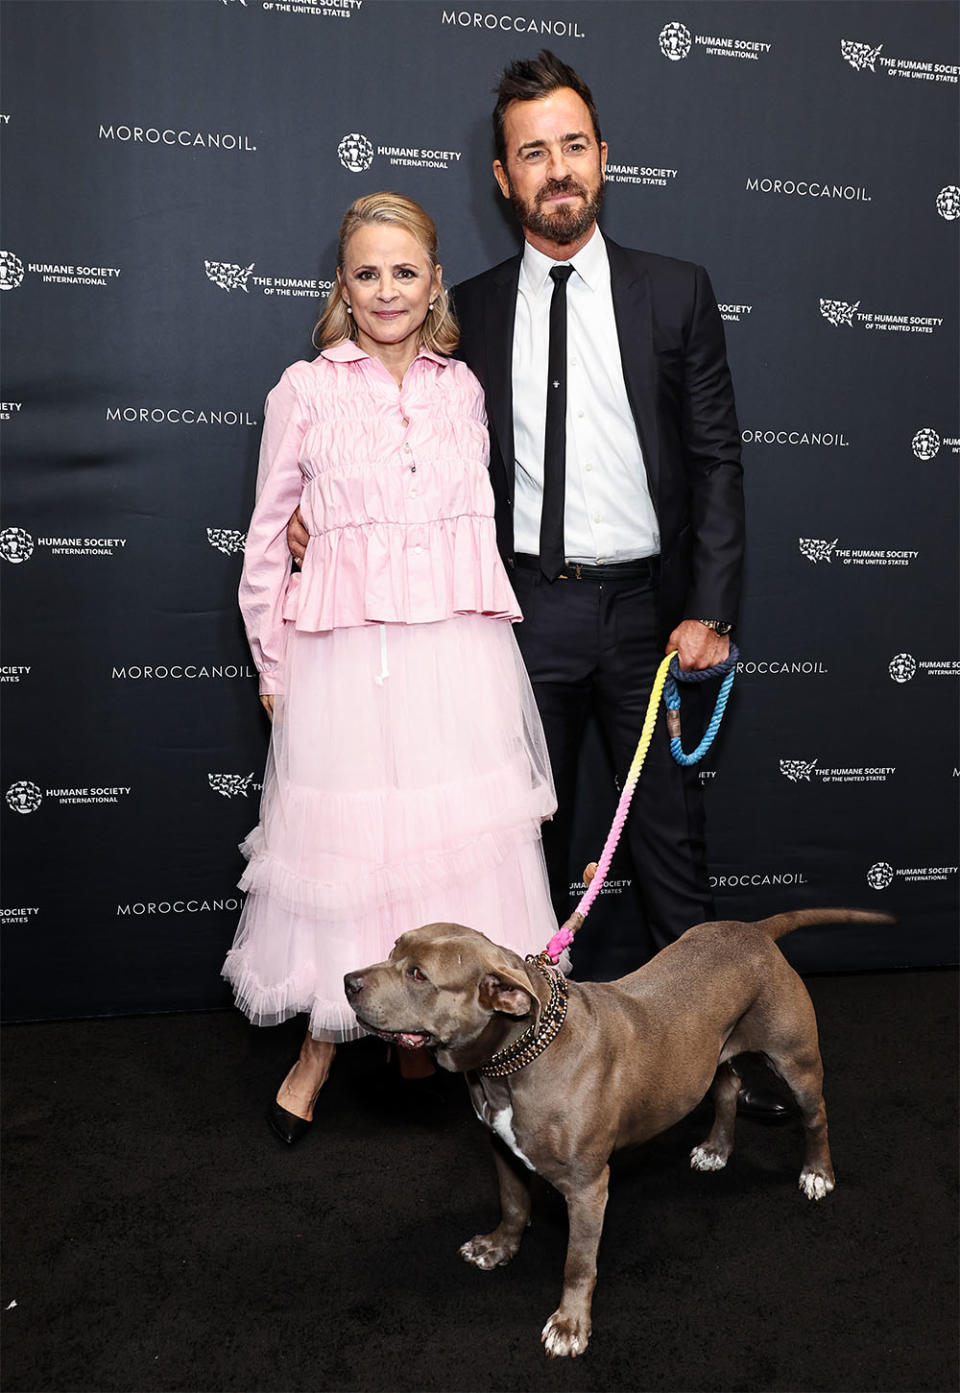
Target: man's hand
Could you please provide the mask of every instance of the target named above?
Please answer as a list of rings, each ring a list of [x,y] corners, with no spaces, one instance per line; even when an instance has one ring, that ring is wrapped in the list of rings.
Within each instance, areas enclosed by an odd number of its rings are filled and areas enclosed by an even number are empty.
[[[299,506],[291,516],[287,528],[287,545],[297,567],[301,567],[309,540],[309,534],[304,525]]]
[[[260,700],[272,724],[274,710],[274,695],[260,695]]]
[[[681,622],[670,635],[665,652],[677,649],[679,666],[683,671],[699,671],[721,663],[728,658],[730,649],[730,636],[720,636],[697,620],[688,619]]]

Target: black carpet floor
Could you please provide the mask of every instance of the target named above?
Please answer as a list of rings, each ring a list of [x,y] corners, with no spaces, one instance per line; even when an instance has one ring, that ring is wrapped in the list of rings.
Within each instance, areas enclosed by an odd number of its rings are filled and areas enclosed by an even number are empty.
[[[799,1194],[800,1125],[772,1128],[741,1120],[736,1153],[724,1173],[693,1173],[686,1155],[708,1130],[705,1106],[652,1143],[617,1159],[606,1218],[590,1348],[579,1360],[548,1361],[538,1333],[557,1302],[566,1234],[563,1202],[545,1184],[537,1189],[533,1225],[511,1266],[484,1274],[459,1260],[458,1243],[495,1223],[495,1190],[486,1134],[467,1106],[462,1080],[447,1078],[446,1103],[426,1112],[399,1098],[379,1042],[365,1041],[341,1051],[310,1136],[289,1151],[268,1134],[262,1113],[299,1043],[299,1023],[259,1032],[229,1013],[7,1026],[4,1031],[5,1210],[3,1388],[11,1393],[33,1390],[363,1390],[405,1393],[421,1390],[850,1390],[954,1390],[958,1388],[956,1202],[957,979],[952,971],[810,978],[820,1021],[837,1190],[819,1205]]]

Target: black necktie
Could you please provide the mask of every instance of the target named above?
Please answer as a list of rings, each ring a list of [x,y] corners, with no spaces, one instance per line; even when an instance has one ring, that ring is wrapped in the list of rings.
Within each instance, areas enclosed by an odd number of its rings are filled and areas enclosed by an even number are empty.
[[[547,398],[544,445],[544,471],[539,550],[541,571],[548,580],[554,580],[563,569],[566,561],[564,542],[567,337],[566,293],[567,282],[574,268],[570,265],[551,267],[550,275],[554,283],[550,308]]]

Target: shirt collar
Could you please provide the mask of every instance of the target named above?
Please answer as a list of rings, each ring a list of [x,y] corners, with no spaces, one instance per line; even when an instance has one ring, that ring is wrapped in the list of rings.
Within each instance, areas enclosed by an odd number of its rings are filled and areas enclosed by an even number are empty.
[[[590,239],[570,261],[577,276],[593,291],[598,290],[605,277],[609,278],[609,265],[605,242],[597,226]],[[542,293],[553,266],[568,264],[554,260],[536,249],[529,242],[525,242],[521,268],[521,283],[535,294]]]
[[[320,356],[335,362],[349,362],[363,360],[368,360],[372,357],[361,349],[357,343],[350,339],[344,339],[330,347],[322,350]],[[433,352],[421,345],[416,357],[428,359],[442,367],[447,367],[449,359]]]

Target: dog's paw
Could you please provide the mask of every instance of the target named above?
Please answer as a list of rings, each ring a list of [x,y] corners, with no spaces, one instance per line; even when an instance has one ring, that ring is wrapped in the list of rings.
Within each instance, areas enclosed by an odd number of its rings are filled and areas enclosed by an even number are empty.
[[[703,1172],[713,1172],[724,1168],[727,1162],[728,1157],[715,1151],[709,1150],[702,1145],[694,1148],[690,1154],[690,1165],[692,1169]]]
[[[499,1266],[507,1264],[515,1255],[519,1246],[519,1240],[507,1240],[495,1233],[485,1235],[478,1235],[459,1246],[459,1255],[466,1261],[483,1270],[491,1270]]]
[[[576,1357],[584,1352],[588,1345],[591,1328],[589,1319],[564,1316],[558,1309],[549,1318],[541,1334],[541,1339],[548,1357]]]
[[[804,1168],[799,1177],[798,1187],[808,1199],[817,1201],[821,1200],[835,1188],[834,1176],[825,1174],[822,1170]]]

